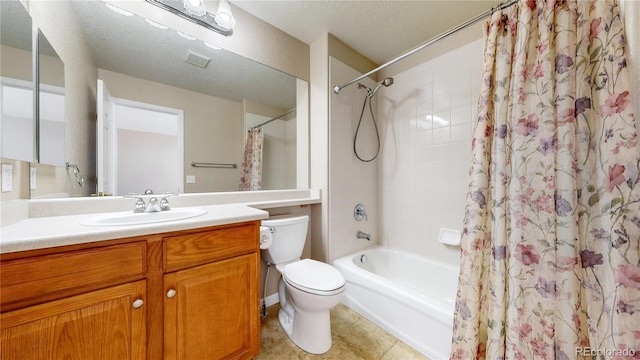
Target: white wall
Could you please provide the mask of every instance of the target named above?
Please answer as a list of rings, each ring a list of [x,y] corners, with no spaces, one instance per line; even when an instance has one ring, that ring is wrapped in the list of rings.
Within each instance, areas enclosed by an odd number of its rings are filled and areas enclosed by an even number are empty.
[[[311,252],[314,259],[322,261],[329,261],[329,252],[330,242],[328,236],[328,196],[329,192],[328,185],[329,161],[328,155],[329,141],[328,129],[329,115],[328,111],[329,107],[329,34],[326,34],[310,45],[310,85],[309,96],[310,102],[309,121],[310,175],[309,173],[310,187],[321,190],[321,204],[312,206],[310,224],[311,240]]]
[[[393,75],[395,81],[394,85],[380,91],[379,107],[380,121],[384,129],[379,178],[380,198],[379,228],[382,245],[401,249],[453,264],[459,263],[459,248],[443,245],[437,241],[440,227],[461,230],[464,212],[471,147],[472,121],[474,117],[476,101],[479,93],[482,64],[482,40],[478,40],[412,68]]]
[[[330,168],[329,173],[328,220],[328,233],[331,244],[329,256],[332,260],[360,250],[379,241],[377,229],[378,219],[377,213],[378,205],[378,159],[368,162],[363,162],[357,159],[353,150],[353,139],[360,116],[366,92],[355,85],[343,89],[339,94],[331,93],[330,99],[329,128],[329,156]],[[361,158],[370,159],[375,155],[377,146],[376,137],[369,109],[367,104],[356,144]],[[330,57],[330,84],[345,83],[361,74],[335,58]],[[364,204],[368,214],[367,219],[359,222],[354,219],[354,207],[359,203]],[[357,239],[356,235],[359,230],[372,235],[372,240]],[[374,87],[376,83],[370,79],[360,81],[367,86]],[[380,89],[376,98],[382,95],[386,89]],[[378,125],[382,120],[376,115]],[[374,102],[374,115],[376,109]]]
[[[178,192],[182,185],[175,173],[175,165],[178,161],[177,139],[175,135],[135,131],[121,128],[117,130],[118,148],[118,185],[117,190],[118,194],[143,193],[147,189],[152,189],[155,193]],[[142,142],[145,147],[139,147]]]

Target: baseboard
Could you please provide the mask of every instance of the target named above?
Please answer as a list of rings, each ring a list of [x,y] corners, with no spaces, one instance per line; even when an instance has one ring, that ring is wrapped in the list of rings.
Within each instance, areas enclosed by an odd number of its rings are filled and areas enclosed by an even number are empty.
[[[265,298],[264,301],[266,307],[269,307],[275,304],[279,303],[279,297],[278,293],[277,293],[270,295]],[[262,298],[261,300],[261,304],[263,302]]]

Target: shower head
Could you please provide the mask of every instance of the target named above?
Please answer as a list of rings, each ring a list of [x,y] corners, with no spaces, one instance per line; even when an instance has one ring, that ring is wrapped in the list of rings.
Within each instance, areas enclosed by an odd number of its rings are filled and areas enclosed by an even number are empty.
[[[394,79],[391,77],[387,77],[382,81],[378,83],[378,84],[373,91],[370,92],[369,97],[373,97],[378,90],[383,86],[387,87],[391,86],[394,82]]]

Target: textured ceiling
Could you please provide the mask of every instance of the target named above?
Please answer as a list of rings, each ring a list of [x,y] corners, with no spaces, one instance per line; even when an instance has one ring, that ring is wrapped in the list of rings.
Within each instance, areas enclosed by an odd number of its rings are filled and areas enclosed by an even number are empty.
[[[208,47],[202,41],[184,39],[173,29],[161,29],[151,26],[140,16],[124,16],[108,9],[102,1],[72,1],[71,4],[79,19],[94,59],[99,68],[239,102],[245,99],[283,109],[288,109],[296,105],[296,83],[293,77],[225,50],[215,50]],[[212,59],[205,69],[190,64],[185,61],[190,52]]]
[[[0,1],[0,43],[3,45],[31,52],[31,39],[32,35],[31,28],[31,19],[24,7],[18,1]]]
[[[94,59],[101,68],[237,101],[246,99],[283,108],[291,107],[295,102],[295,78],[225,51],[208,49],[201,41],[189,41],[178,36],[175,31],[157,29],[150,26],[140,17],[125,17],[108,10],[101,1],[71,1],[73,8],[77,12],[85,30],[85,36],[93,50]],[[232,5],[240,8],[308,44],[317,40],[325,33],[330,33],[375,62],[381,64],[497,5],[500,1],[474,0],[422,1],[387,0],[231,0]],[[184,62],[189,50],[212,58],[210,65],[205,71]],[[17,25],[27,24],[16,16],[2,24],[2,42],[11,41],[7,27],[11,23]],[[9,13],[9,7],[3,2],[3,13]]]
[[[323,33],[330,33],[375,62],[381,64],[396,57],[426,41],[490,9],[502,1],[472,0],[454,0],[440,1],[424,0],[416,1],[394,0],[236,0],[231,0],[232,4],[271,24],[298,39],[309,44],[320,38]]]

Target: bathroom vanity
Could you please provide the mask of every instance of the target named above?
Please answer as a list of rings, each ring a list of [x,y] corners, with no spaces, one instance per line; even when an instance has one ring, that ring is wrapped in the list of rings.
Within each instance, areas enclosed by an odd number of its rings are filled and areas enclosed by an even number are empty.
[[[0,254],[0,303],[1,359],[7,359],[195,359],[249,359],[258,354],[260,345],[259,293],[259,220],[236,223],[61,246]]]
[[[3,216],[10,215],[0,229],[0,359],[146,359],[150,360],[177,359],[251,359],[260,351],[260,320],[259,316],[260,260],[259,244],[260,222],[272,213],[297,213],[303,207],[321,202],[317,190],[294,190],[208,194],[183,194],[172,199],[172,210],[153,214],[136,214],[131,211],[132,200],[119,197],[37,200],[15,203],[0,203]]]

